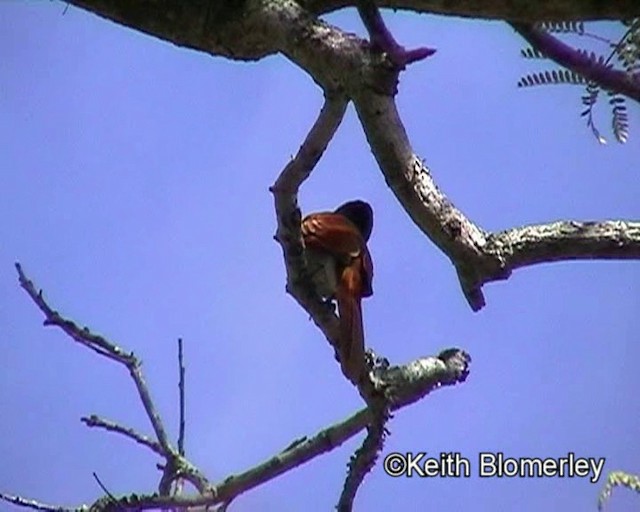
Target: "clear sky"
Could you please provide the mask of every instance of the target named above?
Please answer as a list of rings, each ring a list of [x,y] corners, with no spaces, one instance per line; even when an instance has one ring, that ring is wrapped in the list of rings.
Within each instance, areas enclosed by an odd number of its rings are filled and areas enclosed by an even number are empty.
[[[342,376],[326,341],[286,292],[281,248],[272,240],[276,225],[269,187],[299,145],[321,106],[322,91],[300,70],[279,55],[249,65],[186,50],[104,20],[58,2],[2,2],[0,14],[0,490],[63,505],[89,503],[102,494],[91,474],[95,471],[113,494],[155,490],[159,476],[153,455],[122,437],[85,427],[78,418],[94,413],[151,434],[127,372],[40,323],[42,316],[18,286],[13,263],[19,260],[55,308],[140,356],[154,396],[174,440],[177,433],[176,338],[184,337],[187,362],[187,455],[214,481],[250,468],[303,435],[311,435],[361,408],[361,399]],[[331,209],[351,197],[368,199],[376,211],[370,248],[375,263],[374,294],[363,306],[368,344],[397,364],[456,345],[469,351],[474,360],[467,383],[439,391],[396,414],[384,452],[459,452],[473,461],[471,479],[389,478],[378,465],[357,495],[356,510],[594,510],[602,481],[594,485],[584,478],[506,479],[476,477],[478,452],[501,451],[511,457],[606,457],[605,470],[639,471],[640,264],[636,262],[564,262],[517,270],[508,281],[486,285],[487,308],[476,314],[468,308],[449,260],[413,226],[384,183],[351,107],[333,143],[300,193],[303,210]],[[599,146],[579,116],[581,88],[565,86],[520,90],[515,85],[522,74],[539,68],[519,57],[523,42],[506,24],[384,12],[400,43],[437,47],[436,56],[410,67],[402,76],[398,104],[415,149],[425,159],[442,190],[471,218],[488,231],[564,219],[640,219],[640,118],[637,106],[630,106],[631,133],[628,144]],[[361,437],[237,499],[231,510],[328,511],[336,504],[350,456]],[[638,498],[622,488],[613,495],[610,511],[638,510]],[[361,24],[352,10],[329,16],[333,24],[362,33]],[[608,105],[598,106],[600,130],[610,139]]]

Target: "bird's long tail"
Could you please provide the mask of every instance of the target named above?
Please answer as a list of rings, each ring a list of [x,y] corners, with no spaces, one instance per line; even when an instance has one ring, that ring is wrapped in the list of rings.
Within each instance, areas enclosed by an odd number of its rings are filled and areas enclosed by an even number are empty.
[[[336,295],[340,320],[340,353],[343,372],[352,382],[357,384],[365,367],[364,360],[364,337],[361,304],[361,279],[358,269],[349,266],[344,269],[338,286]]]

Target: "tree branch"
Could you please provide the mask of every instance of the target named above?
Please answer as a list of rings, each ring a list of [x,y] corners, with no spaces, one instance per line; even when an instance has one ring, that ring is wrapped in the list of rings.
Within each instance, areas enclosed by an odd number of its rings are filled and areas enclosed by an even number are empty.
[[[183,357],[183,342],[182,338],[178,338],[178,360],[179,380],[178,384],[179,392],[179,425],[178,448],[178,453],[182,456],[186,455],[184,446],[185,438],[185,369]]]
[[[414,12],[487,19],[496,19],[533,22],[542,20],[549,21],[577,20],[614,19],[630,18],[640,13],[640,8],[635,0],[613,0],[605,2],[588,2],[581,0],[538,0],[534,2],[529,0],[461,0],[454,2],[446,0],[381,0],[376,2],[379,6],[399,10],[408,10]],[[357,0],[299,0],[306,9],[317,14],[331,12],[342,8],[355,6]]]
[[[125,366],[134,382],[145,411],[151,422],[157,438],[157,444],[150,444],[142,440],[144,438],[132,430],[115,424],[111,424],[113,430],[128,436],[139,442],[148,446],[155,451],[159,447],[167,463],[161,483],[166,484],[171,482],[178,474],[188,480],[202,493],[210,491],[211,487],[207,479],[190,463],[176,451],[169,441],[162,423],[140,369],[141,363],[132,353],[126,353],[116,345],[108,341],[104,337],[94,334],[86,327],[81,329],[72,321],[64,318],[50,307],[44,299],[41,291],[37,291],[32,281],[28,279],[24,273],[20,264],[16,263],[20,286],[24,289],[32,300],[45,316],[44,325],[56,325],[75,341],[99,354]],[[106,424],[102,422],[99,426],[106,428]]]
[[[316,293],[311,277],[306,270],[300,230],[302,216],[297,204],[297,193],[301,184],[307,179],[333,137],[344,116],[347,104],[346,98],[339,94],[326,96],[324,104],[315,122],[296,155],[285,167],[270,190],[273,193],[278,226],[274,239],[282,246],[287,276],[286,290],[311,317],[316,325],[323,333],[334,349],[338,359],[339,330],[337,318],[334,313],[334,309],[330,302],[326,302]]]
[[[371,420],[367,428],[367,434],[361,446],[355,453],[350,461],[348,473],[336,509],[340,512],[351,512],[356,494],[365,477],[371,470],[374,467],[379,454],[382,450],[387,432],[385,425],[391,417],[384,401],[380,401],[378,411],[373,411],[369,406]]]
[[[124,427],[114,422],[103,419],[95,415],[90,415],[92,416],[80,418],[82,422],[89,427],[95,427],[102,428],[108,431],[121,434],[133,440],[137,443],[147,447],[162,457],[166,454],[160,444],[152,440],[148,437],[137,432],[133,429]]]
[[[503,262],[504,267],[509,270],[540,263],[568,260],[579,260],[640,259],[640,221],[618,221],[593,222],[561,221],[548,224],[527,226],[511,229],[491,235],[486,251],[495,253]]]
[[[299,187],[307,179],[335,133],[344,114],[346,103],[341,95],[337,98],[327,97],[319,115],[297,154],[286,166],[271,189],[274,195],[278,226],[275,238],[282,246],[287,272],[287,290],[310,315],[338,354],[339,337],[336,317],[331,306],[320,298],[307,271],[300,233],[301,214],[297,206],[297,195]],[[386,394],[385,390],[393,387],[384,379],[388,369],[379,367],[374,370],[375,379],[364,378],[354,383],[367,403],[370,419],[367,437],[352,459],[338,506],[340,512],[350,512],[357,491],[367,473],[371,470],[383,446],[386,422],[389,418],[388,409],[392,403],[391,397],[402,395],[402,379],[393,381],[396,386],[395,393]],[[391,375],[405,377],[404,381],[408,389],[413,389],[411,369],[405,374],[401,369]],[[464,381],[470,359],[458,351],[453,351],[462,362]],[[343,372],[348,379],[350,374]]]
[[[19,263],[15,263],[15,266],[19,275],[19,282],[22,287],[45,316],[44,325],[54,325],[61,329],[75,341],[114,361],[124,365],[128,370],[134,382],[146,412],[151,422],[159,442],[167,455],[175,451],[170,444],[160,417],[156,410],[140,369],[140,361],[131,353],[127,354],[114,344],[109,342],[101,336],[91,333],[86,327],[81,329],[72,321],[61,317],[58,312],[51,309],[43,298],[41,290],[37,292],[33,284],[25,275]]]
[[[512,27],[537,50],[560,65],[582,76],[588,80],[595,82],[605,89],[617,92],[640,103],[640,74],[632,76],[624,71],[613,69],[606,64],[593,59],[588,55],[580,52],[561,41],[551,34],[536,28],[532,24],[518,23],[511,23]]]
[[[509,278],[511,268],[489,244],[494,237],[472,222],[439,190],[428,168],[413,151],[394,102],[398,70],[366,41],[316,18],[297,3],[251,0],[241,3],[223,2],[213,11],[199,12],[191,1],[171,3],[172,15],[153,13],[159,6],[150,0],[143,4],[150,10],[133,12],[125,0],[85,0],[80,4],[110,12],[111,17],[121,21],[128,16],[127,22],[143,30],[171,27],[172,35],[177,31],[185,39],[175,42],[215,54],[222,48],[232,58],[256,58],[279,51],[308,72],[324,90],[340,94],[353,101],[372,150],[389,186],[416,225],[447,255],[454,265],[464,294],[472,309],[476,311],[485,306],[482,283]],[[615,9],[624,9],[624,18],[640,11],[640,3],[634,1],[603,2],[590,14],[570,0],[534,2],[522,1],[509,2],[499,8],[536,12],[540,19],[554,19],[560,13],[577,9],[576,19],[593,16],[607,17]],[[333,313],[328,305],[316,302],[312,316],[316,324],[324,324],[323,331],[331,337]],[[378,5],[421,9],[435,9],[436,1],[417,0],[405,3],[381,2]],[[461,12],[472,4],[478,9],[495,7],[499,2],[463,3],[457,7]],[[278,216],[299,213],[295,203],[283,204]],[[301,5],[317,9],[326,6],[338,6],[338,2],[307,2]],[[526,19],[526,16],[505,16],[506,19]],[[382,29],[371,27],[373,33],[379,33]],[[201,17],[193,21],[194,11]],[[313,301],[304,299],[311,308]],[[352,5],[340,2],[339,6]]]
[[[26,499],[21,497],[0,492],[0,500],[2,500],[15,505],[34,510],[49,512],[87,512],[88,510],[85,506],[70,508],[45,504],[36,500]]]
[[[188,479],[201,493],[196,496],[171,496],[167,494],[153,494],[149,495],[133,494],[115,499],[108,495],[96,501],[91,507],[91,512],[147,510],[156,508],[206,506],[222,503],[227,503],[240,494],[340,445],[372,422],[372,410],[369,406],[343,422],[323,430],[311,439],[303,438],[293,443],[278,455],[241,474],[227,478],[216,486],[211,486],[206,478],[184,458],[174,451],[166,454],[161,443],[153,444],[143,441],[143,437],[119,426],[96,418],[86,422],[121,433],[157,451],[162,451],[168,463],[162,479],[170,482],[174,476]],[[420,399],[440,387],[464,382],[469,372],[470,357],[458,349],[450,349],[435,357],[421,359],[402,367],[376,368],[371,375],[377,389],[381,390],[390,410],[396,410]],[[61,327],[70,337],[86,346],[98,342],[101,349],[114,357],[121,357],[124,352],[103,338],[93,334],[87,329],[80,330],[74,323],[62,317],[51,308],[24,273],[20,265],[16,265],[21,285],[39,308],[45,313],[45,324]],[[6,494],[0,494],[0,499],[22,506],[38,510],[68,512],[87,512],[87,507],[66,508],[47,505],[31,500]]]
[[[387,53],[398,70],[403,70],[409,64],[426,58],[434,54],[436,50],[431,48],[422,47],[411,50],[407,50],[402,46],[398,44],[392,34],[387,28],[376,4],[373,0],[360,0],[358,3],[358,12],[370,36],[371,42],[375,48]]]

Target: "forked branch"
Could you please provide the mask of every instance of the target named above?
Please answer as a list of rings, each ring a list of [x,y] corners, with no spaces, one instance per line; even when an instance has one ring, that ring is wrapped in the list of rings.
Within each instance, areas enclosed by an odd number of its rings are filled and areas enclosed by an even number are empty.
[[[178,478],[188,480],[200,493],[192,496],[173,496],[166,492],[146,494],[137,493],[117,498],[106,496],[96,501],[91,507],[91,512],[150,510],[160,508],[185,509],[189,507],[205,507],[228,503],[239,495],[339,446],[371,423],[371,409],[365,408],[346,420],[321,431],[311,438],[304,437],[290,444],[285,450],[264,462],[242,473],[227,478],[215,485],[211,485],[205,476],[168,442],[164,444],[118,424],[93,416],[82,419],[87,425],[97,427],[123,435],[161,455],[166,461],[162,489],[168,490],[171,482]],[[390,409],[395,410],[423,397],[434,389],[464,381],[468,373],[469,358],[464,352],[455,350],[435,357],[421,359],[408,368],[390,368],[384,373],[387,377],[385,394],[389,397]],[[137,390],[143,389],[148,400],[142,404],[152,414],[156,409],[140,370],[140,363],[133,355],[124,351],[115,344],[66,318],[49,306],[42,293],[25,274],[21,266],[16,264],[20,284],[45,317],[44,324],[57,326],[76,342],[126,366],[131,365],[137,368],[139,372],[129,372],[133,379],[139,379]],[[0,500],[30,509],[51,512],[86,512],[90,509],[84,505],[76,507],[60,507],[5,493],[0,493]],[[163,425],[157,413],[154,417],[157,424]],[[183,372],[181,372],[180,387],[184,388]],[[416,364],[420,367],[420,371],[414,371]],[[403,386],[407,382],[411,382],[411,386]]]
[[[278,225],[275,238],[282,247],[287,275],[287,290],[308,313],[333,347],[337,358],[339,338],[338,321],[332,305],[317,294],[311,277],[307,271],[300,231],[301,214],[297,204],[298,187],[307,179],[335,133],[344,115],[347,103],[345,96],[327,94],[322,110],[295,157],[287,164],[271,189],[274,197]],[[431,380],[433,373],[429,371],[411,372],[416,366],[422,369],[419,360],[406,367],[391,370],[379,364],[368,377],[354,383],[368,406],[370,417],[367,436],[349,466],[349,470],[338,506],[341,511],[350,510],[355,495],[366,474],[370,470],[382,448],[386,423],[389,418],[388,410],[394,406],[398,397],[418,391],[411,401],[418,400],[425,388],[413,387],[414,382],[426,383]],[[470,358],[463,352],[454,350],[463,370],[453,381],[461,382],[466,378]],[[394,378],[387,379],[387,373]]]

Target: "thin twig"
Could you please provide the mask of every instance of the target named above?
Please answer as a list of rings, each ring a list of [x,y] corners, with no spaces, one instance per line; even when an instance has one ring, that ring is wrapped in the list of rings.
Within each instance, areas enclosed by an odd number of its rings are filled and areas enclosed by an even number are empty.
[[[102,482],[95,471],[92,474],[99,486],[105,494],[111,501],[116,508],[116,510],[124,510],[124,508],[119,505],[118,500],[106,487]]]
[[[103,422],[98,422],[94,425],[106,428],[125,435],[147,446],[166,459],[165,473],[162,479],[162,484],[169,486],[176,478],[181,477],[193,484],[203,494],[211,493],[212,487],[208,480],[200,471],[176,451],[169,441],[161,419],[153,402],[150,392],[142,374],[140,362],[133,353],[127,353],[101,336],[94,334],[87,328],[80,329],[74,322],[63,317],[56,311],[51,308],[44,299],[41,291],[37,291],[32,281],[27,278],[20,264],[16,263],[20,284],[36,305],[45,315],[44,325],[53,325],[60,328],[75,341],[95,351],[100,354],[125,366],[128,370],[134,382],[145,411],[151,422],[157,438],[157,443],[151,441],[132,430],[113,423]],[[90,417],[86,423],[91,423]]]
[[[111,432],[119,433],[150,449],[162,457],[166,454],[160,444],[152,440],[148,437],[135,431],[134,429],[125,427],[111,421],[99,417],[95,415],[92,415],[88,417],[82,417],[81,421],[89,427],[99,427]]]
[[[129,371],[134,382],[145,411],[151,422],[159,442],[166,454],[173,454],[175,451],[169,441],[161,419],[151,398],[150,393],[143,376],[140,367],[140,362],[136,359],[135,364],[129,365]]]
[[[184,445],[185,437],[185,370],[183,356],[183,342],[182,338],[178,338],[178,360],[179,380],[178,384],[179,392],[179,425],[178,448],[178,452],[180,456],[184,457],[185,453]],[[182,494],[184,485],[184,479],[179,477],[175,479],[173,491],[170,493],[175,496]],[[177,512],[177,508],[173,510]]]
[[[179,381],[178,385],[179,389],[179,426],[178,449],[178,453],[183,457],[185,453],[184,445],[185,437],[185,370],[183,358],[183,342],[182,338],[178,338],[178,351]]]

